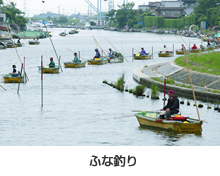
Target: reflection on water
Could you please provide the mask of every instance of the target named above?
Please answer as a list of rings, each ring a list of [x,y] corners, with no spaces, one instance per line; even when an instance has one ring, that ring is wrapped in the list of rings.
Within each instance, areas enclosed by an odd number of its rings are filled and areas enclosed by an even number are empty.
[[[21,84],[19,96],[17,93],[18,84],[4,84],[1,78],[1,83],[8,91],[0,90],[0,95],[1,99],[0,104],[0,145],[20,145],[35,146],[39,145],[86,146],[94,146],[98,145],[115,146],[123,145],[130,146],[169,146],[174,145],[178,146],[191,145],[199,146],[216,145],[220,145],[219,137],[220,133],[219,126],[220,122],[219,113],[213,110],[207,110],[205,104],[203,109],[199,109],[201,118],[208,122],[203,124],[203,131],[201,135],[191,134],[178,134],[166,131],[144,128],[140,127],[132,110],[157,110],[162,108],[163,104],[162,98],[164,93],[160,93],[160,100],[154,100],[144,97],[137,97],[127,92],[121,92],[101,82],[104,80],[114,84],[124,71],[125,73],[125,88],[132,89],[138,84],[132,79],[133,70],[140,66],[158,62],[171,61],[177,56],[169,58],[158,58],[157,54],[163,47],[158,34],[113,32],[100,30],[82,30],[76,35],[69,35],[65,37],[60,37],[59,33],[64,30],[68,31],[70,29],[50,29],[54,45],[59,56],[61,56],[61,62],[64,62],[73,60],[73,54],[67,48],[80,53],[83,58],[90,59],[94,57],[96,47],[92,35],[96,38],[102,48],[106,50],[111,47],[105,39],[106,38],[120,51],[122,51],[128,61],[119,64],[108,64],[100,66],[93,66],[87,64],[85,68],[75,69],[65,69],[63,66],[63,72],[55,75],[47,74],[44,75],[44,105],[41,109],[41,78],[38,69],[42,54],[44,60],[44,64],[49,64],[49,58],[54,56],[56,65],[57,63],[56,57],[49,39],[41,39],[41,44],[36,46],[26,45],[25,47],[17,48],[21,58],[26,57],[26,69],[28,77],[30,81],[26,84]],[[14,49],[8,49],[0,51],[0,74],[11,73],[11,65],[15,64],[19,68],[20,64]],[[143,46],[148,53],[154,46],[154,60],[138,61],[132,62],[132,48],[139,49]],[[181,45],[174,35],[161,35],[163,40],[169,49],[175,44],[175,49],[179,49]],[[181,113],[186,116],[197,118],[197,113],[192,100],[189,100],[192,106],[181,105]],[[192,38],[191,40],[196,43],[200,43],[200,39]],[[151,90],[148,88],[146,94]],[[27,43],[28,39],[22,42]],[[181,96],[179,100],[184,100]]]

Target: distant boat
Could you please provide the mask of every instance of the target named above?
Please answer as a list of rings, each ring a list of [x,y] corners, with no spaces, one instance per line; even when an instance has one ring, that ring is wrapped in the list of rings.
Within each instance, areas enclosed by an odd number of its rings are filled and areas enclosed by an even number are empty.
[[[47,65],[48,66],[43,66],[43,73],[51,74],[55,74],[59,73],[59,66],[57,65],[54,67],[50,67]],[[41,66],[38,66],[39,70],[41,70]]]
[[[19,80],[21,84],[22,83],[24,82],[24,76],[20,76],[20,73],[16,74],[8,74],[4,76],[4,83],[19,83]]]
[[[75,62],[64,62],[65,69],[66,68],[80,68],[85,67],[86,61],[82,61],[84,62],[73,63]]]
[[[96,58],[93,60],[94,59],[88,60],[86,61],[88,61],[88,65],[102,65],[107,63],[108,61],[108,59],[106,58]]]

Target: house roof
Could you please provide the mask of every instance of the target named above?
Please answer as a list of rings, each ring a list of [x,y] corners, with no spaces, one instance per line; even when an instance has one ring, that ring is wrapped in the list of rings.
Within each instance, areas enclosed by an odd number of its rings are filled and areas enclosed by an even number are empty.
[[[158,7],[186,7],[182,1],[162,1],[160,6]]]
[[[149,2],[148,7],[156,7],[160,5],[162,3],[160,2],[151,2],[153,3]]]

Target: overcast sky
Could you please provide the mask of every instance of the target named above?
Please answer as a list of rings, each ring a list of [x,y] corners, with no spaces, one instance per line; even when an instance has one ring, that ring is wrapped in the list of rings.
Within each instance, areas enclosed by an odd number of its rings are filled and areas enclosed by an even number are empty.
[[[88,14],[88,5],[85,0],[45,0],[45,4],[44,2],[43,4],[41,0],[11,0],[11,2],[15,2],[20,10],[24,11],[24,4],[26,1],[26,15],[27,17],[29,13],[29,17],[33,16],[35,14],[39,14],[43,12],[45,13],[48,11],[55,12],[53,13],[58,13],[58,6],[60,6],[60,13],[62,14],[69,15],[71,14],[80,12],[82,14]],[[135,8],[138,8],[138,5],[148,4],[148,1],[162,1],[160,0],[126,0],[129,2],[135,2]],[[102,0],[102,11],[108,11],[108,1],[106,1]],[[114,0],[115,7],[117,10],[117,5],[122,5],[124,0]],[[91,3],[96,7],[97,7],[97,0],[90,0]],[[10,2],[10,0],[4,0],[4,3]]]
[[[17,4],[17,8],[23,11],[24,11],[24,5],[26,2],[26,16],[32,17],[33,15],[38,14],[49,11],[56,13],[58,13],[58,6],[60,6],[60,14],[70,15],[76,13],[80,12],[82,14],[88,14],[88,5],[85,0],[47,0],[43,3],[42,4],[42,0],[3,0],[4,2],[5,3],[14,2]],[[114,5],[115,9],[118,9],[117,5],[122,5],[124,1],[131,2],[135,2],[135,8],[137,9],[139,4],[140,5],[144,5],[143,4],[147,5],[149,1],[152,2],[159,1],[163,1],[161,0],[114,0]],[[107,12],[108,10],[108,0],[106,1],[102,0],[102,11]],[[93,5],[97,8],[97,0],[89,0]],[[168,1],[178,1],[176,0],[165,0]],[[96,13],[93,10],[92,13]]]

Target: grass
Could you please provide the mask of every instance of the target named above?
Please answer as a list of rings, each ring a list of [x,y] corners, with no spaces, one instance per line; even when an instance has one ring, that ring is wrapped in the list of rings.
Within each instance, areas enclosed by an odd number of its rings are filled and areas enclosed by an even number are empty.
[[[169,77],[166,79],[166,84],[169,84],[174,85],[175,82],[174,79],[173,79]],[[159,82],[164,83],[164,80],[162,80],[159,78],[151,78],[154,80]]]
[[[188,64],[190,69],[196,71],[209,74],[216,75],[220,75],[220,52],[219,52],[213,51],[215,52],[203,53],[196,54],[192,54],[188,56],[187,55]],[[185,58],[186,57],[182,56],[180,57],[179,57],[175,60],[176,64],[185,67],[187,67],[186,63]]]
[[[139,96],[143,95],[144,91],[145,93],[146,87],[147,86],[141,85],[137,85],[134,91],[137,96]]]
[[[151,98],[157,98],[159,94],[158,86],[154,83],[152,83],[151,88]]]
[[[116,87],[118,90],[123,91],[124,90],[124,86],[125,80],[124,82],[125,75],[124,71],[121,75],[121,77],[119,77],[117,83],[116,82]]]

